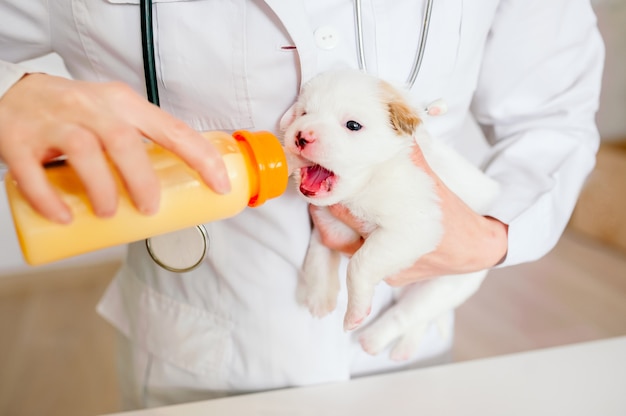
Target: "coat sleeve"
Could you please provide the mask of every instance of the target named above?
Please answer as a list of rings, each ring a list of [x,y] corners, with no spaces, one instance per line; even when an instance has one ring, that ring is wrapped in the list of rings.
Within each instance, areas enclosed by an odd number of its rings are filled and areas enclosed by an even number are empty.
[[[559,239],[570,217],[585,179],[593,168],[600,139],[594,119],[598,105],[604,54],[604,48],[591,7],[586,0],[507,0],[500,3],[486,46],[483,66],[471,109],[492,147],[484,170],[502,184],[502,196],[487,214],[509,225],[509,250],[502,266],[536,260],[551,250]]]
[[[22,0],[18,1],[8,0],[0,0],[0,97],[28,71],[17,63],[23,61],[45,55],[52,52],[51,47],[48,1],[44,0]]]

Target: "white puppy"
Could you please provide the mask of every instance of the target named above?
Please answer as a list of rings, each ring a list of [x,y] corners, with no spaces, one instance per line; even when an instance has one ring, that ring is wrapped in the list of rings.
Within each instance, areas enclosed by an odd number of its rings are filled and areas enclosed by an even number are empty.
[[[413,145],[418,144],[430,166],[453,192],[478,213],[485,210],[497,194],[497,184],[451,149],[427,135],[417,112],[409,106],[402,93],[379,79],[354,70],[328,72],[314,78],[304,86],[297,101],[282,121],[285,148],[291,163],[300,167],[294,171],[295,182],[304,198],[313,205],[326,206],[340,203],[367,225],[368,235],[362,246],[349,260],[347,277],[348,305],[344,320],[344,330],[356,329],[369,314],[375,286],[384,279],[412,266],[421,256],[434,250],[442,238],[441,210],[433,179],[415,165],[411,157]],[[366,351],[374,355],[395,341],[391,356],[397,360],[407,359],[414,353],[426,328],[446,312],[460,304],[477,290],[486,272],[479,272],[471,275],[449,276],[410,285],[398,290],[397,302],[361,334],[360,341]],[[338,269],[340,254],[323,245],[318,231],[314,228],[298,288],[298,299],[316,316],[321,317],[335,309],[339,290]],[[322,219],[343,239],[360,239],[359,235],[325,211]]]

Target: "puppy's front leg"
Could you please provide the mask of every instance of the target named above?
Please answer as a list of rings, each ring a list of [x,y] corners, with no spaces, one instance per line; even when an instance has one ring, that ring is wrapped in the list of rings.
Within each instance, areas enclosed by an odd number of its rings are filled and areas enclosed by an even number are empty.
[[[330,249],[324,245],[318,230],[314,227],[304,263],[302,274],[298,283],[297,296],[299,303],[307,307],[313,316],[322,317],[333,311],[336,307],[337,298],[340,288],[338,272],[341,254],[336,251]],[[322,223],[326,230],[342,241],[348,241],[361,238],[355,232],[330,214],[326,208],[318,210],[317,221]]]
[[[424,221],[423,225],[419,228],[422,235],[431,237],[424,238],[412,231],[413,227],[407,227],[403,229],[392,229],[380,227],[370,234],[362,246],[352,257],[348,266],[347,286],[348,290],[348,306],[344,321],[344,330],[352,330],[359,326],[362,322],[371,312],[371,302],[374,292],[375,286],[385,278],[395,274],[411,266],[418,258],[434,249],[438,240],[438,236],[441,232],[439,222]]]
[[[301,277],[298,282],[297,295],[298,302],[308,308],[312,315],[320,318],[326,315],[335,309],[339,288],[338,270],[340,258],[340,254],[323,245],[318,231],[314,227],[305,259]]]

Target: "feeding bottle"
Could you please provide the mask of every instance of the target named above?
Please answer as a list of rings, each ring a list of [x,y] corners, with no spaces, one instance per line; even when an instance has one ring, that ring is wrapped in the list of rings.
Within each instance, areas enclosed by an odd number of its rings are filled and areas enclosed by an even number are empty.
[[[143,215],[135,208],[120,179],[116,176],[120,199],[115,217],[99,218],[94,214],[83,186],[77,175],[68,164],[59,164],[46,167],[45,172],[49,181],[66,204],[72,209],[73,221],[69,224],[59,224],[48,220],[36,212],[21,195],[17,185],[9,173],[5,179],[7,195],[20,245],[25,259],[30,265],[37,265],[108,247],[132,242],[197,225],[234,216],[244,210],[246,206],[257,207],[268,199],[278,197],[287,189],[288,170],[284,151],[278,139],[269,132],[250,132],[241,130],[231,134],[218,131],[202,133],[220,152],[225,163],[231,185],[231,192],[223,195],[212,191],[202,180],[198,174],[172,153],[153,143],[147,144],[147,151],[153,167],[159,179],[161,188],[161,204],[157,214],[149,216]]]

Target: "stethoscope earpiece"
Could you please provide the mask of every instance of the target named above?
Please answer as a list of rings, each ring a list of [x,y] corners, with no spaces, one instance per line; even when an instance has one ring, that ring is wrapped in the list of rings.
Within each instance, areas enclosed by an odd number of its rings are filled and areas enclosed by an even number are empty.
[[[446,102],[442,99],[439,99],[434,101],[425,108],[425,111],[427,115],[432,116],[439,116],[444,114],[448,111],[448,107]]]

